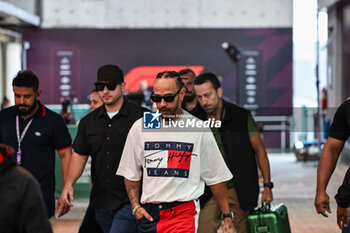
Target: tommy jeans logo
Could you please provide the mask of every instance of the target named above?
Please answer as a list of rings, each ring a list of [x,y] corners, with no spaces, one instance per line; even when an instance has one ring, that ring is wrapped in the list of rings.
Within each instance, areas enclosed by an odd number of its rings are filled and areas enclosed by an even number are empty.
[[[144,151],[151,152],[144,157],[145,167],[147,170],[147,175],[150,176],[169,177],[173,177],[188,178],[191,161],[192,156],[196,156],[198,155],[192,154],[194,143],[173,142],[145,142]]]

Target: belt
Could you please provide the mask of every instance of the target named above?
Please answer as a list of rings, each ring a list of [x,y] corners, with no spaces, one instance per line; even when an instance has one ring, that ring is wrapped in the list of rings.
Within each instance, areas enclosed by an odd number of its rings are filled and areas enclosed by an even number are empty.
[[[159,211],[160,210],[170,209],[174,207],[182,204],[186,203],[188,202],[180,202],[177,201],[168,203],[167,202],[155,204],[149,203],[144,204],[143,206],[154,207],[152,208],[157,207],[158,207]]]

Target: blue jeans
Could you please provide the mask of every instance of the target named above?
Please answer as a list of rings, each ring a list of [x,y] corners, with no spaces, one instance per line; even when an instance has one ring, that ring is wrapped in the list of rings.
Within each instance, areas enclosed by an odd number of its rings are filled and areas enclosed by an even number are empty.
[[[121,208],[116,211],[110,211],[103,208],[97,209],[95,210],[96,218],[97,221],[105,233],[137,233],[137,223],[135,218],[132,214],[131,204],[124,204]]]

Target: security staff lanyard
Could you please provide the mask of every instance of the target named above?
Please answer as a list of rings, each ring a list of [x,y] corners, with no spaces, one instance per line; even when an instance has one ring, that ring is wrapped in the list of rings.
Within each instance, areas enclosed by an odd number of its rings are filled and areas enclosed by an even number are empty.
[[[20,135],[19,124],[19,117],[17,114],[16,119],[16,131],[18,143],[17,158],[17,164],[20,165],[21,163],[21,143],[29,127],[32,122],[33,118],[28,122],[22,133],[22,135]]]

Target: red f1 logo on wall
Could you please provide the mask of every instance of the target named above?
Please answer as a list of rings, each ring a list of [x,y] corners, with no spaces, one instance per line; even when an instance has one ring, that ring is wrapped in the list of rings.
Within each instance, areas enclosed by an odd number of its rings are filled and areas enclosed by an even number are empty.
[[[135,68],[134,68],[127,73],[124,78],[125,82],[126,82],[126,86],[125,90],[129,92],[134,92],[139,90],[140,88],[140,82],[144,80],[147,81],[148,86],[151,87],[153,86],[153,83],[156,76],[159,72],[168,71],[175,71],[177,72],[183,69],[189,69],[193,70],[196,75],[200,74],[204,69],[204,66],[139,66]]]

